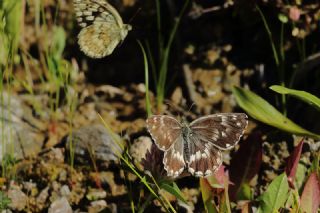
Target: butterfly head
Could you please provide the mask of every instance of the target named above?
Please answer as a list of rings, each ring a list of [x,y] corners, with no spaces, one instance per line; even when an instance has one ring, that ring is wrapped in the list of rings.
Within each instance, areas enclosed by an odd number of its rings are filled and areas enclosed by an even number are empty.
[[[129,31],[132,30],[132,26],[128,24],[124,24],[122,27],[122,29],[120,33],[121,39],[122,40],[124,40],[126,37]]]

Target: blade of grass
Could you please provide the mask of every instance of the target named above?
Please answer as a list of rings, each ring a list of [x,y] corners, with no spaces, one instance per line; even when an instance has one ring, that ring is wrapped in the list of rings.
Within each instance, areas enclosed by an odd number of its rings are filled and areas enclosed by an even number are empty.
[[[152,114],[151,110],[151,106],[149,94],[149,74],[148,61],[145,50],[143,46],[139,40],[137,40],[138,43],[141,49],[143,56],[144,64],[145,82],[145,99],[146,105],[147,117],[151,116]]]

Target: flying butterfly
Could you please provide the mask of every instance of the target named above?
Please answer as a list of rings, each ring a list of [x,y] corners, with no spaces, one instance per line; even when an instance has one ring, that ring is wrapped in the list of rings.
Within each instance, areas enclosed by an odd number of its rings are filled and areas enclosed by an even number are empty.
[[[163,163],[168,176],[177,177],[186,169],[190,174],[200,177],[204,177],[212,175],[219,167],[222,163],[222,155],[220,150],[227,150],[233,148],[239,141],[248,123],[248,118],[246,114],[242,113],[219,113],[201,117],[188,124],[185,122],[181,123],[171,116],[163,115],[153,115],[147,119],[147,128],[158,148],[164,151]]]
[[[118,44],[124,40],[128,33],[132,29],[131,25],[124,24],[121,17],[117,11],[114,7],[104,0],[73,0],[74,8],[77,20],[81,28],[82,28],[78,36],[78,41],[80,48],[84,53],[90,57],[95,58],[101,58],[111,54],[114,50]]]

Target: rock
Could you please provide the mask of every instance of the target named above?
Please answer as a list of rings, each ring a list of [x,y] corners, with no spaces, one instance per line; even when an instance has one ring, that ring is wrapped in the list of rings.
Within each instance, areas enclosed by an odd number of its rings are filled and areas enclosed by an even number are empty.
[[[88,209],[88,213],[94,213],[103,212],[101,211],[107,208],[107,204],[105,200],[99,200],[95,201],[91,202],[91,203]]]
[[[92,156],[94,159],[94,161],[110,162],[111,161],[118,161],[118,155],[121,155],[123,151],[118,144],[114,141],[112,137],[108,132],[105,127],[99,124],[95,124],[97,125],[84,126],[73,132],[72,139],[68,135],[66,146],[67,151],[70,153],[70,147],[71,143],[72,143],[74,154],[75,160],[81,163],[92,163]]]
[[[47,187],[43,189],[37,197],[36,199],[37,205],[41,210],[44,207],[49,196],[49,186],[47,186]],[[41,205],[41,209],[40,207]]]
[[[38,128],[39,124],[37,123],[36,119],[32,117],[32,113],[31,109],[24,105],[22,101],[17,97],[11,94],[9,95],[3,91],[3,101],[0,101],[0,121],[0,138],[5,139],[0,145],[0,162],[3,158],[8,153],[16,159],[23,159],[24,157],[33,156],[37,155],[41,150],[42,145],[43,147],[44,135],[39,131],[42,130]]]
[[[130,154],[133,158],[136,165],[141,168],[142,166],[140,165],[141,161],[145,156],[148,150],[150,150],[152,145],[152,141],[150,137],[142,136],[138,137],[133,143],[130,148]]]
[[[49,208],[48,213],[71,213],[73,212],[71,207],[68,201],[65,197],[62,197],[56,200],[52,203],[51,204]]]
[[[63,185],[60,190],[60,192],[61,196],[66,197],[68,197],[71,193],[71,192],[68,186],[67,185]]]
[[[26,195],[18,188],[14,188],[12,189],[10,188],[8,192],[8,197],[9,197],[11,201],[9,205],[10,209],[14,210],[21,211],[26,207],[28,199]]]

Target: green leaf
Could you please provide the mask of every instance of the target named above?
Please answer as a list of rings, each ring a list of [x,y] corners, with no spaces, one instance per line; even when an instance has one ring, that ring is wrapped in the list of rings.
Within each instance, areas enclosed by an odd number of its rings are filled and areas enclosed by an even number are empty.
[[[299,99],[309,104],[314,107],[318,110],[320,111],[320,99],[314,95],[304,91],[291,89],[282,86],[276,85],[274,85],[270,87],[270,89],[276,92],[281,94],[285,94],[290,95]]]
[[[285,203],[288,197],[288,193],[289,187],[287,177],[285,173],[284,173],[274,179],[268,187],[266,191],[263,193],[259,199],[260,201],[260,206],[261,212],[266,213],[273,213],[278,212],[279,208],[284,206]]]
[[[173,181],[172,186],[166,183],[162,183],[159,187],[165,190],[173,195],[178,199],[185,203],[187,203],[187,202],[183,196],[182,193],[179,188],[176,184],[177,183],[174,183]]]
[[[306,177],[307,169],[305,165],[301,163],[299,163],[297,169],[295,177],[295,186],[299,191],[303,185],[304,182]]]
[[[262,98],[249,90],[238,87],[233,87],[233,93],[235,96],[237,102],[243,110],[245,110],[250,116],[259,121],[287,132],[299,135],[308,136],[313,138],[320,139],[320,135],[318,135],[307,130],[294,123],[294,122],[287,118],[283,115],[274,107]]]
[[[237,199],[240,200],[251,200],[253,196],[252,193],[250,185],[247,183],[242,183],[237,193]]]

